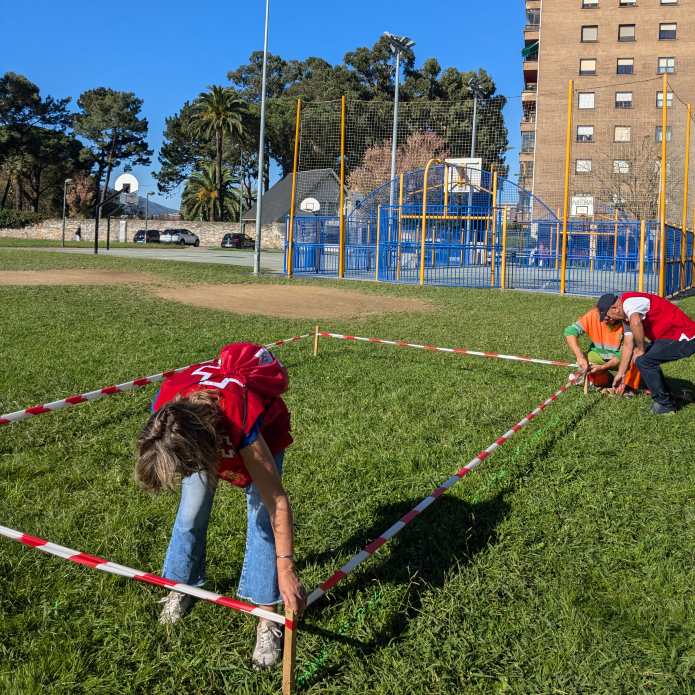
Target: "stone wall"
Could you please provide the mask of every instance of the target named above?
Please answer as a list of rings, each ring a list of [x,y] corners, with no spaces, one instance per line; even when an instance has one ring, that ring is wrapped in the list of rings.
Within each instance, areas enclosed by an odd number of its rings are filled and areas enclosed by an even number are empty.
[[[167,228],[185,228],[199,236],[201,246],[219,247],[225,233],[239,232],[239,223],[157,220],[148,220],[148,229],[163,230]],[[5,238],[60,240],[62,235],[62,219],[50,219],[39,224],[19,229],[0,229],[0,237]],[[131,241],[136,231],[144,228],[144,220],[111,218],[111,241]],[[262,226],[262,248],[267,249],[284,249],[285,231],[285,222]],[[73,240],[76,229],[81,228],[82,241],[94,241],[94,221],[70,219],[66,221],[66,240]],[[99,229],[100,243],[106,241],[107,221],[102,219]],[[255,239],[255,225],[247,223],[243,226],[245,233]]]

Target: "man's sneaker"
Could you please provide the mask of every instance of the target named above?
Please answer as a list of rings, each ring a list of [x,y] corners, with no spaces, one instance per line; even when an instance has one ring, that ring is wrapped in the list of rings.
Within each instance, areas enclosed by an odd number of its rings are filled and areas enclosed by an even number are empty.
[[[283,630],[279,625],[271,621],[261,619],[257,627],[257,639],[252,658],[253,666],[256,670],[268,668],[277,664],[280,659],[282,651]]]
[[[655,415],[664,415],[675,414],[676,409],[673,405],[665,406],[655,401],[652,405],[651,412]]]
[[[192,596],[178,592],[171,591],[167,596],[158,602],[164,604],[159,617],[159,623],[163,625],[172,625],[187,614],[191,609],[195,599]]]

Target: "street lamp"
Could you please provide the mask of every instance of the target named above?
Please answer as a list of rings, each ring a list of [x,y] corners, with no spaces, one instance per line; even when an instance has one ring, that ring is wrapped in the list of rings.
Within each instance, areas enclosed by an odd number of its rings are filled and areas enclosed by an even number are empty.
[[[260,275],[261,230],[264,161],[265,151],[264,145],[265,131],[265,118],[266,94],[268,41],[269,23],[269,0],[265,1],[265,19],[261,98],[261,106],[258,163],[256,217],[254,259],[253,271],[254,275]]]
[[[71,178],[64,179],[63,204],[62,229],[62,235],[61,246],[64,247],[65,245],[66,219],[66,199],[67,187],[69,183],[73,183]]]
[[[148,224],[149,214],[149,198],[155,194],[154,192],[147,192],[146,195],[146,206],[145,227],[145,231],[147,237]]]
[[[473,105],[472,134],[471,140],[470,157],[471,160],[475,158],[476,151],[477,129],[477,120],[478,100],[485,97],[480,87],[478,78],[475,76],[469,80],[468,86],[473,95],[474,100]],[[473,188],[471,182],[468,187],[468,209],[467,213],[469,218],[467,225],[467,243],[470,243],[470,238],[472,235],[472,220],[470,219],[473,215],[472,208],[472,202]]]
[[[383,35],[388,42],[391,50],[396,56],[395,77],[394,113],[393,120],[391,162],[391,171],[390,175],[391,179],[389,201],[389,208],[392,209],[395,201],[396,160],[397,150],[397,136],[399,100],[400,64],[401,53],[410,50],[416,43],[406,36],[397,36],[385,31]],[[393,214],[389,211],[389,217]]]

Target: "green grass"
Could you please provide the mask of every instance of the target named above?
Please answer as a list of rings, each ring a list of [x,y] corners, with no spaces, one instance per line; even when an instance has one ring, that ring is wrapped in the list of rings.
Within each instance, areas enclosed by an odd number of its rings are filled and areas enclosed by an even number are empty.
[[[584,396],[575,388],[307,613],[298,653],[299,693],[342,695],[421,693],[694,693],[695,407],[661,420],[648,415],[648,400]],[[309,341],[281,349],[292,379],[287,399],[293,413],[296,442],[287,455],[286,484],[295,509],[297,554],[302,578],[310,590],[564,382],[564,370],[326,340],[313,360]],[[168,631],[156,623],[160,591],[67,563],[0,539],[0,693],[275,693],[279,689],[280,672],[256,674],[250,668],[254,621],[222,608],[199,603],[188,618]],[[267,341],[305,331],[312,322],[234,315],[165,302],[133,287],[0,287],[0,333],[2,345],[0,412],[212,356],[223,342],[239,339]],[[177,502],[176,495],[146,496],[132,482],[135,438],[146,418],[150,388],[4,427],[0,433],[0,523],[138,568],[159,572]],[[377,294],[423,297],[435,308],[428,314],[393,314],[324,324],[337,331],[550,357],[566,357],[561,329],[589,305],[589,300],[519,293],[349,284],[350,289]],[[251,282],[244,269],[0,250],[0,269],[99,267],[159,273],[168,282]],[[243,495],[229,486],[221,486],[209,534],[209,588],[233,594],[244,554]],[[695,381],[695,359],[670,365],[668,374]],[[695,298],[683,303],[695,315]]]

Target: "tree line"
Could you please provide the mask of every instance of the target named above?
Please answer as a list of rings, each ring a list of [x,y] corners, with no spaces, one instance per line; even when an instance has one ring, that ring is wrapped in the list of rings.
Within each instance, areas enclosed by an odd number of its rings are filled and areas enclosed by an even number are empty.
[[[9,71],[0,78],[0,208],[56,214],[61,210],[64,180],[71,179],[67,196],[70,215],[94,215],[98,201],[103,200],[115,169],[151,165],[153,152],[147,145],[148,123],[141,113],[143,101],[134,94],[100,87],[82,92],[71,111],[71,99],[41,95],[39,87],[23,76]],[[228,85],[212,85],[165,120],[164,141],[158,156],[158,170],[153,172],[160,194],[172,194],[182,188],[182,212],[188,219],[237,220],[242,210],[249,209],[256,197],[262,63],[262,52],[254,52],[247,63],[227,73]],[[344,95],[353,100],[391,102],[395,90],[393,56],[386,40],[381,38],[371,47],[361,47],[347,53],[337,66],[317,57],[291,61],[270,53],[268,58],[266,132],[267,157],[261,184],[265,191],[269,187],[271,160],[285,176],[292,171],[296,98],[308,103],[338,99]],[[497,94],[494,82],[485,71],[443,70],[434,57],[416,67],[412,48],[401,55],[404,72],[400,92],[403,102],[452,102],[460,115],[457,136],[459,142],[470,136],[473,96],[468,82],[475,76],[487,107],[499,116],[479,123],[479,154],[487,165],[502,166],[508,138],[502,115],[505,98]]]

